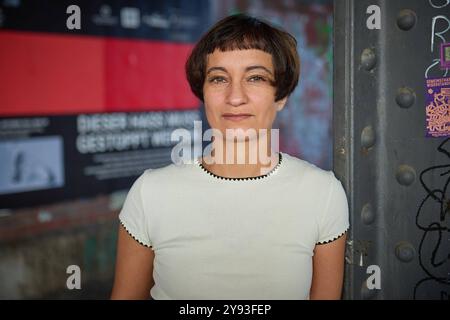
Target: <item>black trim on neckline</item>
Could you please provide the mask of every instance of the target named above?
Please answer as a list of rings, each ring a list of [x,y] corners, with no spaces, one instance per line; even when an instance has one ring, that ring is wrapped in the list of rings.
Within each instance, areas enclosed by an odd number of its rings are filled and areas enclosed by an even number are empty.
[[[197,159],[196,160],[196,161],[199,166],[203,171],[217,179],[233,181],[253,180],[257,180],[261,179],[266,178],[274,173],[280,166],[282,162],[282,154],[283,153],[279,152],[279,160],[277,164],[271,171],[266,174],[260,176],[250,177],[240,177],[232,178],[220,176],[213,173],[207,169],[203,166],[202,162]]]

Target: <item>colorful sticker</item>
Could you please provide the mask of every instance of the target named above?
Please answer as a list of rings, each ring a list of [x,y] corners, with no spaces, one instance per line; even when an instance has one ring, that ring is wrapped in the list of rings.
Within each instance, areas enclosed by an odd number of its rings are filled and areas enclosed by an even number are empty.
[[[426,137],[445,137],[450,136],[450,77],[445,78],[426,79],[427,88],[426,103]]]
[[[440,65],[442,69],[445,69],[450,68],[450,43],[445,43],[441,44],[441,50]]]

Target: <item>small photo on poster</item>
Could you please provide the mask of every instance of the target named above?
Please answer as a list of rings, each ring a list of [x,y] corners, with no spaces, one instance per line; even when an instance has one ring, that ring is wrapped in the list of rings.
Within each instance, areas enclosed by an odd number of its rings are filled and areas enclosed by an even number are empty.
[[[38,137],[23,139],[4,141],[0,141],[0,194],[9,194],[22,192],[56,188],[64,186],[64,177],[63,142],[61,136],[48,136],[46,137]]]

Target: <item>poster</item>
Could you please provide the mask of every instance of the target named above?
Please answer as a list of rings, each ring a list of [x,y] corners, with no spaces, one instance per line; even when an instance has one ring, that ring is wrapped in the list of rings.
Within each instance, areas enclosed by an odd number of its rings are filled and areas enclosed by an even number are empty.
[[[175,141],[171,141],[170,134],[176,128],[193,129],[194,120],[200,120],[200,102],[191,92],[184,73],[184,63],[194,44],[209,25],[209,2],[205,0],[193,2],[165,1],[132,2],[126,1],[48,1],[2,1],[0,5],[0,209],[39,205],[129,189],[132,183],[145,169],[161,167],[171,163],[170,154]],[[66,22],[69,16],[66,8],[76,4],[81,10],[80,29],[68,29]]]
[[[426,80],[426,86],[427,90],[426,99],[426,137],[446,137],[450,136],[450,77],[446,78],[430,78]]]

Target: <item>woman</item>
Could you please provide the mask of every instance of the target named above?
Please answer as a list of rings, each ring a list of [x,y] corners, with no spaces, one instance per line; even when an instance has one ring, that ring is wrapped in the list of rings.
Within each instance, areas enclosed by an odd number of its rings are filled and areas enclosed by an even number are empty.
[[[180,165],[172,164],[160,169],[148,170],[136,180],[129,193],[119,217],[120,222],[115,280],[112,299],[255,299],[340,299],[343,280],[345,238],[349,226],[347,199],[341,184],[332,174],[293,156],[277,151],[277,142],[272,125],[277,113],[282,110],[289,95],[297,85],[300,69],[295,39],[291,35],[260,20],[244,15],[234,15],[220,21],[198,42],[186,64],[187,77],[194,94],[204,102],[208,122],[215,130],[211,153]],[[255,133],[246,135],[235,134],[248,131]],[[245,153],[232,152],[240,147]]]

